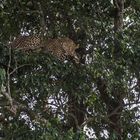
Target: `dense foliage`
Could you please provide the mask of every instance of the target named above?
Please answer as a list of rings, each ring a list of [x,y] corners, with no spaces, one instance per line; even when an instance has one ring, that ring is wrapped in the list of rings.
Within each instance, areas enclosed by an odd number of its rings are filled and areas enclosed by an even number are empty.
[[[140,62],[140,0],[109,0],[29,0],[0,0],[0,90],[0,136],[6,140],[78,140],[93,139],[102,140],[106,139],[111,140],[138,140],[140,136]],[[75,51],[80,59],[80,64],[75,64],[72,60],[61,61],[49,54],[34,52],[19,52],[10,49],[9,45],[19,34],[48,36],[47,38],[69,37],[77,44],[81,47]]]

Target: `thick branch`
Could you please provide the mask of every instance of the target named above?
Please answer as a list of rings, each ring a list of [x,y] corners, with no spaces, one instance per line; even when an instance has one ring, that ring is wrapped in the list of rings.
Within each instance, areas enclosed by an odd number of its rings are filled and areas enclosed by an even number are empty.
[[[113,0],[116,11],[116,13],[114,17],[114,31],[116,32],[120,32],[122,30],[123,26],[123,19],[124,5],[124,0]]]

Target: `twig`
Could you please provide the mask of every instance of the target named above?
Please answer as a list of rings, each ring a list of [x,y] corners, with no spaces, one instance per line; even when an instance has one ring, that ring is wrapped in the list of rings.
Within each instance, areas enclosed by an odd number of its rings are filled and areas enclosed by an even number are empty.
[[[7,91],[9,95],[10,96],[11,96],[10,85],[10,73],[11,59],[11,47],[9,47],[9,59],[7,71],[7,90],[9,91]],[[12,101],[12,99],[10,103],[12,105],[13,104]]]
[[[25,66],[32,65],[30,64],[25,64],[21,65],[17,67],[11,72],[8,74],[11,75],[20,68],[24,67]]]

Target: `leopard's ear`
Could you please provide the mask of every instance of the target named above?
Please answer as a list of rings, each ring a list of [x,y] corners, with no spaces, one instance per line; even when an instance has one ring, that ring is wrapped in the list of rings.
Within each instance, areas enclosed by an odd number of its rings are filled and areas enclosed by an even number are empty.
[[[76,46],[76,50],[77,49],[80,47],[78,43]]]

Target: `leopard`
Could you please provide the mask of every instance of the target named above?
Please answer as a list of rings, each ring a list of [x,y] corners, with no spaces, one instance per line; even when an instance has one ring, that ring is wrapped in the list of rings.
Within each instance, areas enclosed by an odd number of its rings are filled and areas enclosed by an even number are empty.
[[[49,53],[54,56],[58,59],[63,61],[67,59],[71,58],[76,62],[78,63],[79,60],[75,50],[79,48],[79,45],[76,45],[73,40],[67,37],[57,38],[41,38],[41,37],[36,35],[28,36],[21,36],[21,35],[15,39],[11,44],[10,46],[15,49],[19,51],[28,52],[30,51],[35,52],[39,50],[39,52],[42,52],[46,54]]]

